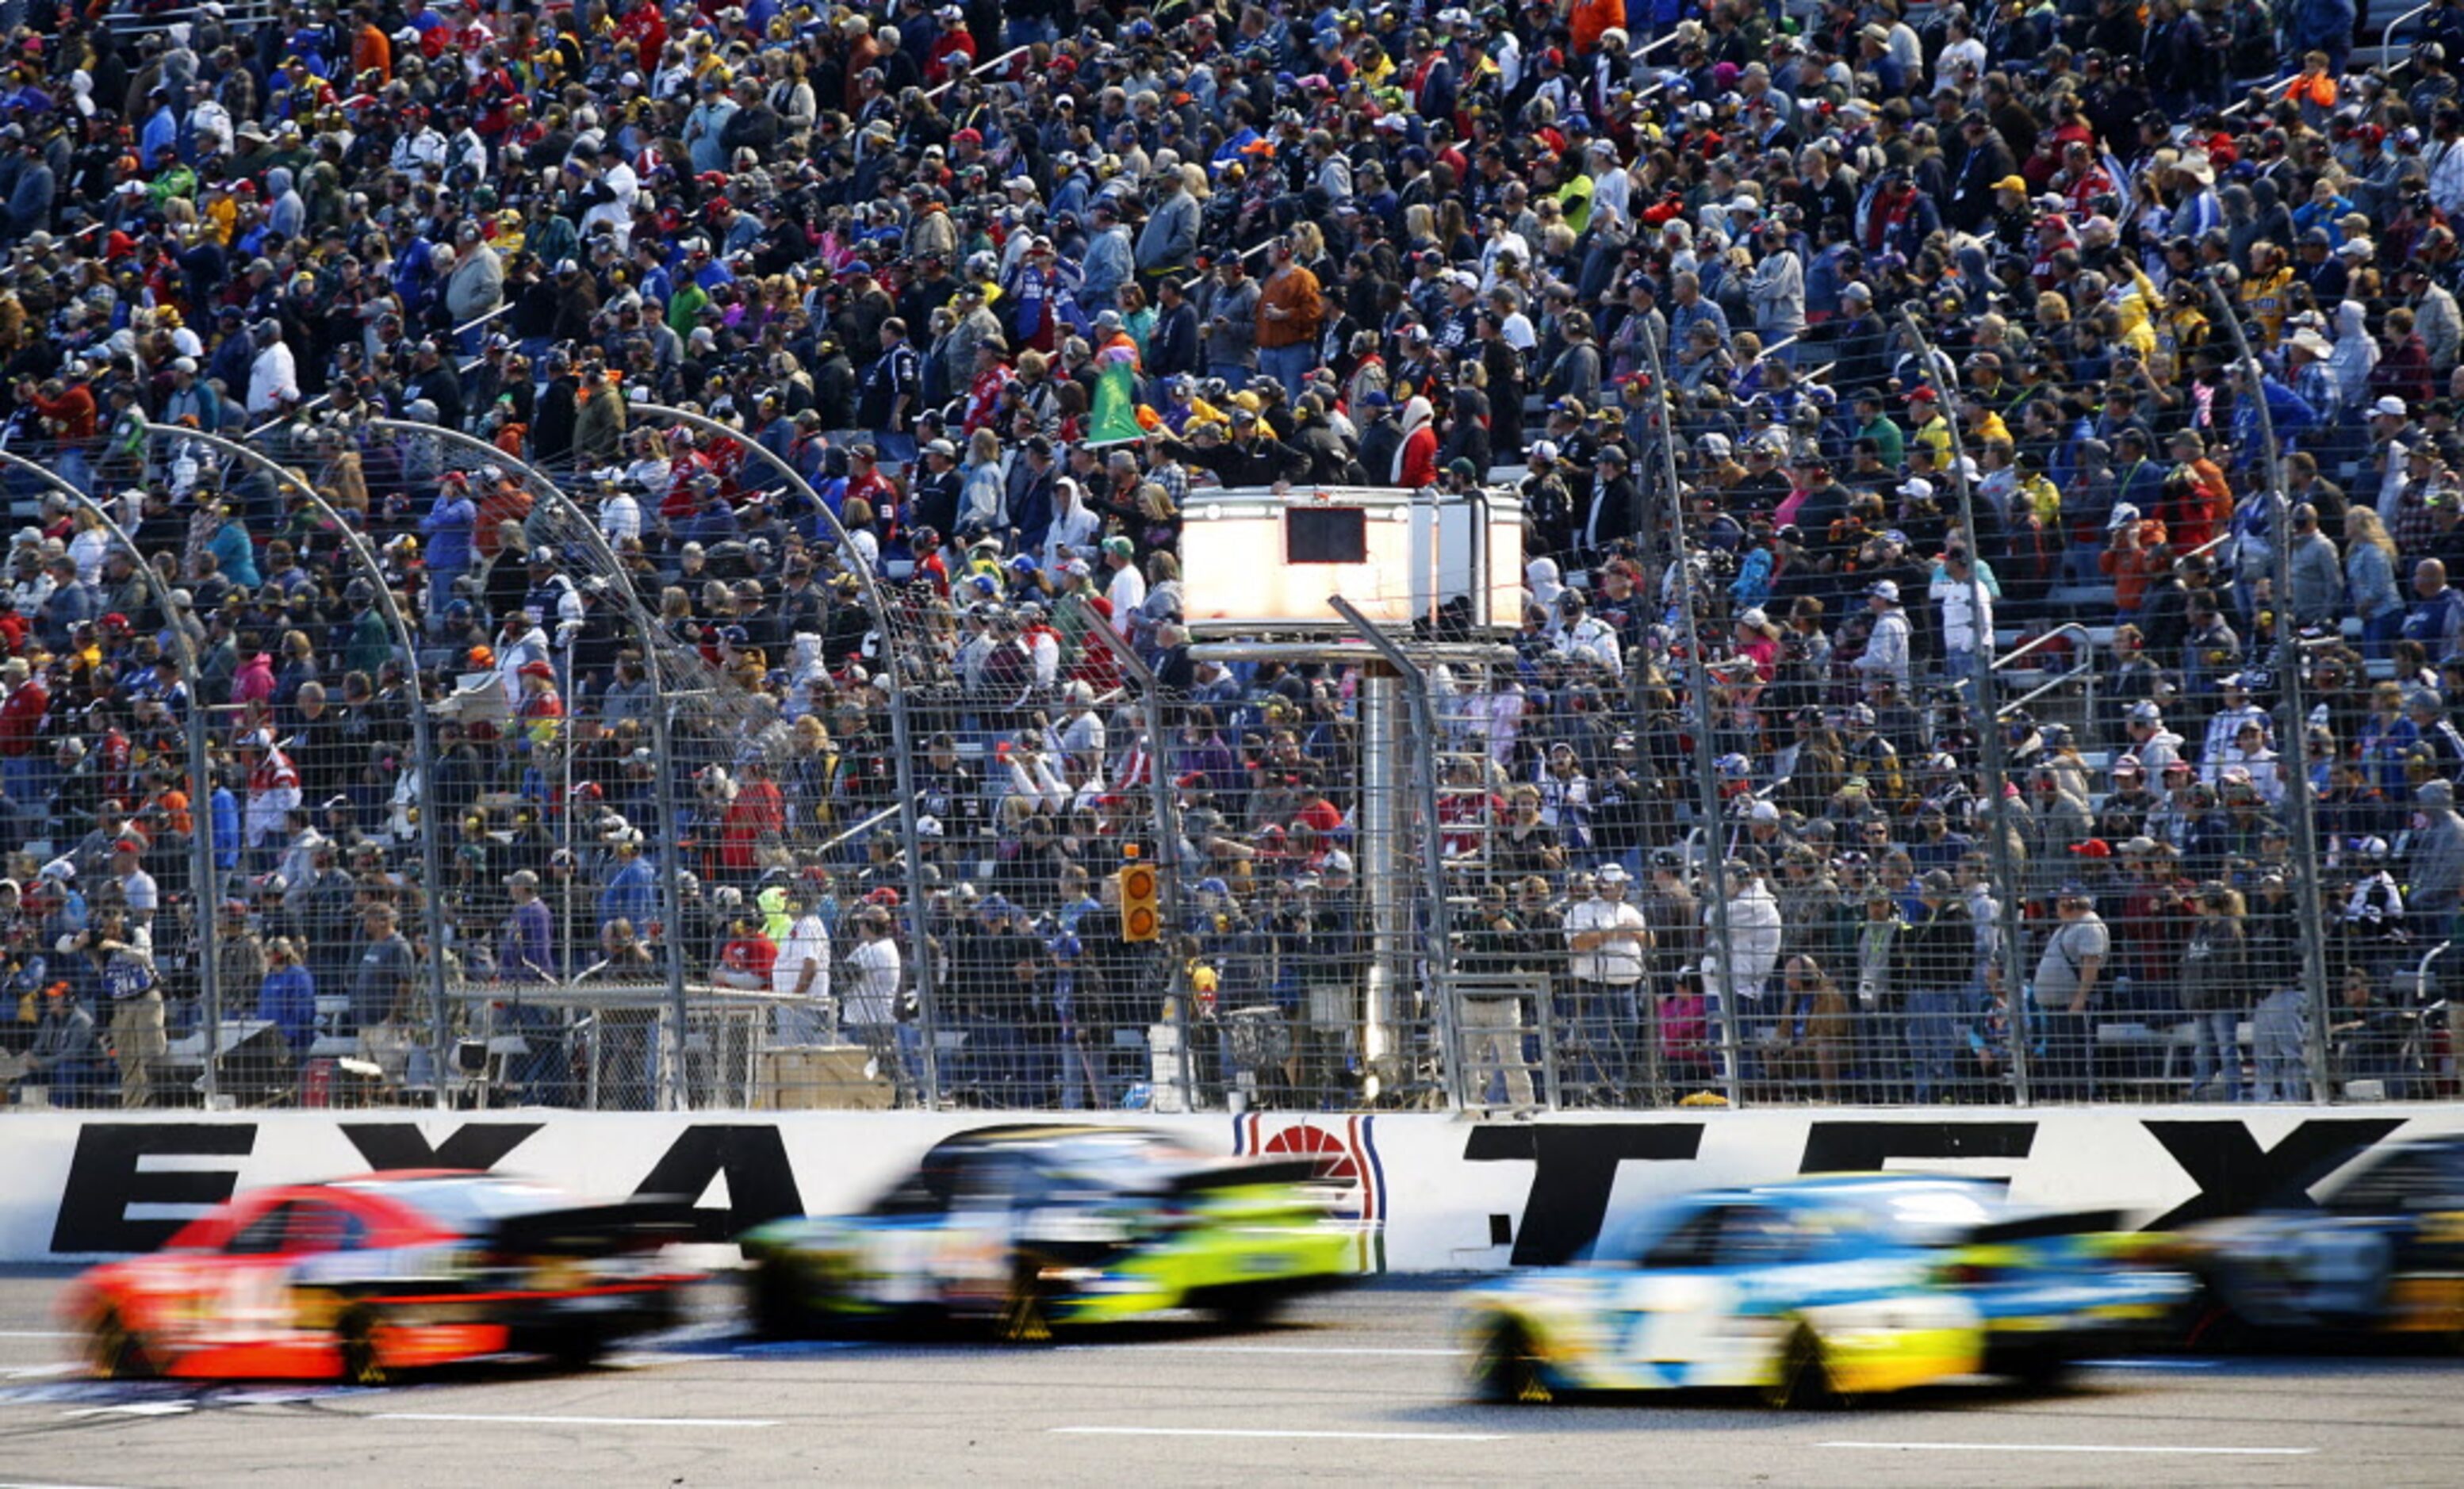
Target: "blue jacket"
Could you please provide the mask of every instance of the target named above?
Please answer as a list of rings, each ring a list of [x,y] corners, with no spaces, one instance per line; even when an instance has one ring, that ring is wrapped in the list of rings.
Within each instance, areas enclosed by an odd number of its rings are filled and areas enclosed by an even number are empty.
[[[656,915],[656,898],[654,879],[648,859],[638,856],[610,877],[598,897],[599,925],[603,929],[619,918],[628,920],[637,934],[644,934]]]
[[[296,1054],[306,1049],[316,1039],[316,996],[313,977],[305,967],[296,963],[269,971],[260,986],[256,1016],[276,1025],[287,1043]]]
[[[440,493],[419,527],[429,536],[429,566],[432,574],[458,574],[470,566],[477,513],[475,505],[467,495]]]

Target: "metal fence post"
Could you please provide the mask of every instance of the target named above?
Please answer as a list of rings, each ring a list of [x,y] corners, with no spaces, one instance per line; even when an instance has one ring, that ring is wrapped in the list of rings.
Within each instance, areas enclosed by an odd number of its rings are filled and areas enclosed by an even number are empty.
[[[1977,539],[1974,495],[1957,413],[1954,408],[1948,421],[1961,531],[1969,559],[1971,624],[1977,632],[1970,659],[1971,706],[1981,724],[1981,758],[1991,843],[1989,850],[1993,873],[2001,887],[1998,907],[2013,1089],[2013,1103],[2023,1106],[2031,1104],[2030,1021],[2020,982],[2023,947],[2019,903],[2023,887],[2013,857],[2007,758],[1993,690],[1992,632],[1986,621],[1990,604],[1984,579],[1984,555]],[[1929,375],[1941,376],[1946,369],[1912,306],[1903,311],[1903,325]],[[2093,682],[2089,682],[2089,718],[2093,721]]]
[[[0,464],[37,479],[96,517],[116,544],[128,555],[164,621],[164,629],[173,637],[172,649],[190,692],[183,731],[189,781],[192,931],[198,959],[199,1001],[204,1024],[203,1094],[210,1106],[220,1091],[219,1043],[223,999],[214,931],[220,898],[209,797],[211,783],[204,710],[197,694],[201,669],[192,636],[176,616],[170,588],[141,552],[133,536],[100,500],[91,497],[46,467],[10,451],[0,449]]]
[[[2269,502],[2275,562],[2277,667],[2280,713],[2277,758],[2292,762],[2283,769],[2287,799],[2293,807],[2290,827],[2302,958],[2301,978],[2308,986],[2310,1006],[2304,1040],[2313,1100],[2323,1105],[2332,1099],[2327,1039],[2329,990],[2325,966],[2324,911],[2319,880],[2320,857],[2313,793],[2306,769],[2305,714],[2301,701],[2303,662],[2298,624],[2291,613],[2293,562],[2290,499],[2283,487],[2277,438],[2264,390],[2265,370],[2252,349],[2235,304],[2212,274],[2202,272],[2199,278],[2233,339],[2241,374],[2251,382],[2248,390],[2236,394],[2253,399],[2262,442],[2263,485],[2258,497]]]
[[[635,588],[623,562],[590,515],[547,473],[488,443],[462,432],[404,421],[377,418],[365,422],[370,430],[436,439],[509,470],[565,516],[573,535],[602,566],[640,634],[645,669],[658,702],[649,714],[660,788],[660,809],[671,841],[680,821],[672,783],[678,756],[671,737],[673,699],[658,640],[657,624]],[[673,1058],[662,1061],[661,1104],[666,1110],[688,1110],[691,1101],[684,1062],[690,1005],[682,932],[681,849],[674,840],[658,845],[666,910],[662,940],[671,1016],[675,1021]]]
[[[277,492],[287,489],[302,496],[337,530],[355,562],[366,573],[385,619],[403,653],[406,669],[412,682],[411,727],[420,777],[420,842],[423,878],[423,918],[429,939],[428,965],[433,1021],[431,1053],[436,1105],[441,1111],[451,1106],[448,1077],[451,1067],[451,995],[445,972],[445,925],[442,908],[443,876],[441,855],[442,824],[434,821],[432,770],[436,758],[424,687],[419,682],[417,633],[409,627],[368,541],[320,492],[266,454],[223,436],[184,428],[148,430],[148,440],[192,441],[249,467],[275,483]]]
[[[1673,453],[1675,411],[1661,351],[1653,337],[1640,338],[1650,361],[1654,395],[1662,405],[1662,424],[1668,434],[1660,444],[1667,498],[1668,546],[1678,576],[1677,597],[1683,641],[1687,650],[1687,683],[1694,706],[1694,748],[1698,810],[1705,846],[1705,871],[1711,897],[1709,931],[1703,963],[1718,958],[1717,1004],[1726,1099],[1731,1106],[1742,1105],[1744,1056],[1737,1005],[1739,985],[1733,972],[1734,957],[1721,805],[1716,775],[1714,737],[1716,718],[1709,691],[1709,675],[1699,624],[1696,576],[1685,546],[1684,492]],[[1708,996],[1715,991],[1705,966],[1696,968]]]
[[[1197,1111],[1196,1056],[1188,988],[1169,953],[1170,937],[1183,923],[1180,895],[1181,840],[1175,786],[1166,769],[1168,740],[1160,680],[1106,616],[1090,610],[1087,616],[1089,632],[1104,644],[1140,690],[1142,716],[1149,742],[1149,781],[1155,814],[1160,909],[1167,931],[1167,985],[1172,996],[1179,1053],[1177,1064],[1183,1111]]]
[[[936,983],[929,934],[914,765],[916,747],[903,678],[898,677],[895,655],[886,655],[894,684],[886,690],[893,738],[893,761],[900,805],[899,823],[909,893],[906,900],[922,1040],[923,1104],[936,1110],[941,1102],[938,1069]],[[636,416],[675,422],[727,441],[781,474],[829,526],[843,554],[857,552],[838,514],[824,502],[802,472],[744,431],[696,412],[650,403],[636,403],[628,410]],[[858,583],[881,630],[886,654],[891,643],[890,612],[876,575],[859,565]]]

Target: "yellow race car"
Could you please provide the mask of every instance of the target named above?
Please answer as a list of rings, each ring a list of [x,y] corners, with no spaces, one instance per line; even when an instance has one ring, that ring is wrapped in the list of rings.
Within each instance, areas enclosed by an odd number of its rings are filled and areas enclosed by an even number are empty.
[[[1155,1133],[1127,1128],[1056,1126],[978,1130],[937,1144],[910,1175],[860,1215],[774,1221],[740,1237],[751,1269],[751,1309],[757,1329],[773,1337],[836,1332],[851,1326],[957,1320],[989,1324],[1001,1340],[1047,1340],[1054,1328],[1134,1319],[1189,1307],[1238,1323],[1261,1323],[1295,1295],[1340,1285],[1352,1276],[1354,1233],[1329,1217],[1330,1192],[1315,1180],[1315,1159],[1236,1159],[1198,1154]]]
[[[1964,1179],[1876,1174],[1815,1178],[1696,1194],[1649,1212],[1577,1265],[1521,1273],[1467,1292],[1461,1310],[1475,1392],[1493,1400],[1540,1403],[1570,1392],[1711,1388],[1748,1389],[1774,1407],[1889,1391],[1983,1371],[2046,1382],[2122,1330],[2157,1324],[2190,1292],[2188,1278],[2138,1263],[2142,1238],[2114,1232],[2111,1214],[2036,1214],[2010,1208],[1997,1186]]]

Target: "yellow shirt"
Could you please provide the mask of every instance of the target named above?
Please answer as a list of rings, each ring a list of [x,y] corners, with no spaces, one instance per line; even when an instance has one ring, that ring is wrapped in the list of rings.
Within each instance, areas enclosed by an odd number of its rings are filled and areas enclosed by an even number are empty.
[[[1947,421],[1938,411],[1916,429],[1912,437],[1915,442],[1925,445],[1933,451],[1937,470],[1947,470],[1952,458],[1953,441]]]
[[[2048,528],[2057,525],[2060,512],[2061,498],[2057,488],[2045,475],[2023,476],[2015,492],[2016,498]]]
[[[2273,348],[2278,339],[2283,322],[2288,313],[2288,288],[2295,277],[2290,268],[2280,268],[2268,276],[2251,275],[2245,279],[2240,290],[2240,300],[2248,317],[2260,325],[2262,345]]]

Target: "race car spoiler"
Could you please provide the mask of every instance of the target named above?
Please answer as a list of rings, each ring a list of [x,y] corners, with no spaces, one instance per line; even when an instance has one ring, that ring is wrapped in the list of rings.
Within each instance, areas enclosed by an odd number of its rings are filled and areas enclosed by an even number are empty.
[[[697,1237],[698,1224],[690,1199],[650,1197],[508,1216],[495,1222],[484,1239],[496,1250],[535,1255],[589,1256],[692,1241]]]
[[[1959,1237],[1958,1244],[1986,1244],[2013,1242],[2096,1232],[2125,1230],[2123,1213],[2118,1209],[2034,1214],[1983,1223],[1967,1230]]]
[[[1308,1183],[1321,1176],[1321,1160],[1312,1156],[1247,1161],[1189,1170],[1169,1176],[1165,1191],[1169,1194],[1183,1194],[1242,1186]]]

